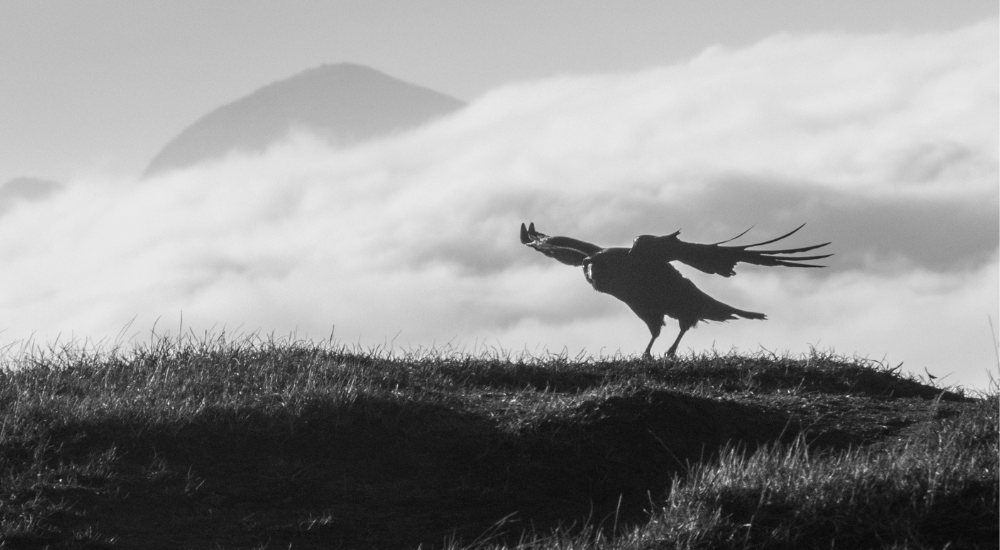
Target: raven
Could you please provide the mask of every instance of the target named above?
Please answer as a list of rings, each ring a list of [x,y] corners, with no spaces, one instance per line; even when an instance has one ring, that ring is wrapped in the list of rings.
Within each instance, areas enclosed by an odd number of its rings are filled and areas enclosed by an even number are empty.
[[[782,240],[797,232],[804,224],[782,236],[756,244],[720,246],[746,234],[750,229],[730,239],[711,244],[686,243],[678,238],[680,231],[664,236],[641,235],[635,238],[631,248],[618,247],[606,248],[568,237],[546,235],[535,230],[533,222],[527,227],[522,223],[520,229],[520,239],[522,243],[565,264],[582,267],[587,280],[597,291],[609,294],[624,302],[649,328],[651,338],[642,356],[651,357],[650,351],[664,324],[664,314],[678,320],[681,331],[666,354],[673,357],[683,335],[700,321],[725,321],[740,318],[766,320],[765,314],[737,309],[714,299],[703,292],[671,265],[670,261],[679,261],[706,273],[729,277],[735,274],[734,267],[739,261],[764,266],[825,267],[801,262],[821,259],[833,255],[789,256],[823,247],[831,243],[778,250],[752,250],[748,249]]]

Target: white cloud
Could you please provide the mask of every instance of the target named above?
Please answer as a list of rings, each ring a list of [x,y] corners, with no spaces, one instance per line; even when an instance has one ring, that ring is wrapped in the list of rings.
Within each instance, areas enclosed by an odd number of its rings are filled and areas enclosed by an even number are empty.
[[[554,78],[497,89],[450,118],[406,134],[336,152],[307,136],[298,136],[258,157],[238,157],[138,182],[80,178],[44,202],[20,203],[0,216],[0,331],[0,338],[113,337],[134,317],[130,332],[178,327],[180,321],[197,332],[214,327],[326,337],[334,325],[341,341],[414,347],[452,342],[532,349],[639,352],[649,338],[643,325],[622,303],[591,291],[579,270],[558,264],[519,245],[516,232],[520,221],[535,221],[541,231],[626,246],[635,234],[683,231],[684,238],[706,242],[724,239],[755,223],[754,236],[767,237],[814,219],[794,242],[834,241],[835,255],[824,273],[744,269],[732,280],[691,275],[709,293],[738,307],[766,312],[771,320],[704,325],[686,336],[680,348],[807,349],[808,344],[911,364],[918,372],[956,371],[948,382],[982,385],[992,360],[986,315],[997,317],[998,68],[995,22],[949,33],[917,36],[777,36],[740,51],[710,50],[688,63],[636,73]],[[658,350],[668,347],[675,325],[669,321]]]

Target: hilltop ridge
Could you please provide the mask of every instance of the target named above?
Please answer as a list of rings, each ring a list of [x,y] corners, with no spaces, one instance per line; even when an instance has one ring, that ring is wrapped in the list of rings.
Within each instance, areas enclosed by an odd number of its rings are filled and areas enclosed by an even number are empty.
[[[642,361],[627,357],[573,361],[557,355],[544,358],[447,354],[390,356],[307,342],[249,339],[233,341],[224,338],[164,339],[112,353],[52,352],[20,357],[0,373],[3,466],[0,541],[23,548],[331,548],[499,547],[552,548],[555,540],[577,548],[829,548],[831,539],[846,547],[973,548],[997,542],[997,417],[994,397],[972,397],[926,384],[880,364],[831,356],[711,355]]]

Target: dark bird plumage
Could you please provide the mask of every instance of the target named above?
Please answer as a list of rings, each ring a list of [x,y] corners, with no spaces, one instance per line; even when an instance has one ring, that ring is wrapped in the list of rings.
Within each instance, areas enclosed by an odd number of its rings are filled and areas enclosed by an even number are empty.
[[[634,240],[631,248],[618,247],[606,248],[568,237],[550,236],[537,232],[532,222],[527,228],[522,222],[519,235],[522,243],[565,264],[583,267],[585,277],[597,291],[607,293],[626,303],[649,328],[651,339],[644,352],[647,357],[664,324],[664,315],[679,320],[680,332],[666,354],[673,356],[683,335],[700,321],[725,321],[739,318],[766,319],[764,314],[738,309],[711,298],[678,272],[670,262],[679,261],[706,273],[728,277],[735,274],[734,268],[738,261],[758,265],[816,268],[822,266],[802,262],[825,258],[832,255],[791,256],[823,247],[830,243],[804,247],[775,250],[748,250],[784,239],[798,231],[802,226],[775,239],[747,245],[724,245],[744,235],[746,231],[731,239],[711,244],[686,243],[678,238],[679,231],[665,236],[641,235]]]

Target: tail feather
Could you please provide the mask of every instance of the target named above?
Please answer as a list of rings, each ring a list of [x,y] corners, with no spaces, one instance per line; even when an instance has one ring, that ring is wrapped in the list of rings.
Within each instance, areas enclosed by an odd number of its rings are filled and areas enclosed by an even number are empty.
[[[734,308],[734,313],[738,316],[747,319],[762,320],[766,320],[767,318],[765,314],[756,312],[752,312],[743,310],[739,310]]]
[[[702,311],[700,316],[701,320],[710,321],[718,321],[723,322],[740,318],[758,320],[766,320],[766,315],[762,313],[742,310],[735,308],[724,303],[713,300],[716,307]]]

